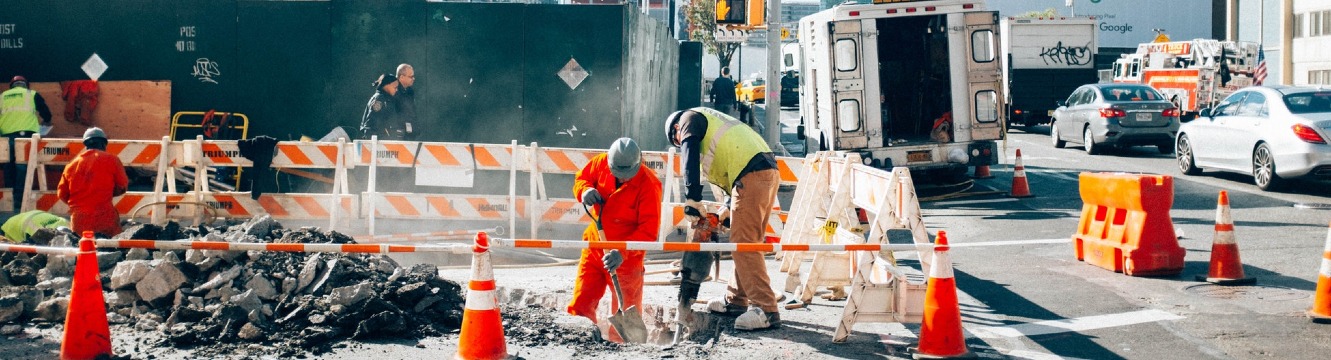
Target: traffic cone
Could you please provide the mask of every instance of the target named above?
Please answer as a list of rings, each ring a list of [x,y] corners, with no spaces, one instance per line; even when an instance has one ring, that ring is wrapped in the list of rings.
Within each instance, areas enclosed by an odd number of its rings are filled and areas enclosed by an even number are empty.
[[[85,231],[79,243],[80,251],[77,256],[75,274],[72,282],[70,298],[61,346],[60,359],[92,359],[102,356],[112,355],[109,328],[101,282],[93,232]]]
[[[1313,306],[1307,313],[1315,323],[1331,323],[1331,233],[1329,233],[1324,247],[1323,256],[1318,276],[1318,283],[1316,288]]]
[[[506,346],[491,262],[488,250],[489,240],[486,232],[478,232],[473,249],[472,275],[467,293],[459,339],[458,351],[455,358],[461,360],[484,359],[503,359],[507,357]]]
[[[1021,158],[1021,150],[1017,148],[1012,184],[1012,189],[1008,196],[1018,198],[1032,197],[1033,196],[1029,188],[1023,164]]]
[[[990,171],[990,167],[987,165],[980,165],[975,167],[974,173],[973,177],[979,179],[988,179],[993,177]]]
[[[962,326],[956,286],[951,261],[948,253],[949,247],[945,232],[940,230],[935,241],[934,257],[926,292],[918,346],[913,355],[913,359],[941,359],[972,358],[976,355],[966,347]]]
[[[1219,192],[1218,207],[1216,213],[1216,223],[1208,275],[1197,275],[1195,279],[1222,285],[1248,285],[1256,283],[1256,278],[1245,278],[1237,244],[1233,232],[1234,228],[1230,213],[1230,206],[1227,192],[1223,190]]]

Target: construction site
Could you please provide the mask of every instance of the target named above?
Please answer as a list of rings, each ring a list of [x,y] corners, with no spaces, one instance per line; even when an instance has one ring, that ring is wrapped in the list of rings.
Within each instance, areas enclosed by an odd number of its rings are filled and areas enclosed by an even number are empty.
[[[787,45],[804,55],[802,89],[780,91],[769,81],[771,101],[724,106],[707,97],[702,66],[709,45],[684,39],[663,19],[670,2],[150,1],[15,1],[0,17],[0,78],[10,80],[0,112],[0,162],[6,175],[0,196],[0,352],[13,359],[352,359],[377,358],[536,359],[814,359],[999,358],[1007,359],[1320,358],[1331,349],[1331,240],[1326,223],[1331,188],[1316,178],[1284,192],[1268,193],[1226,175],[1183,178],[1171,154],[1124,149],[1094,159],[1049,146],[1047,125],[1031,124],[1020,132],[1007,129],[998,61],[998,16],[981,0],[894,1],[839,5],[806,18]],[[111,193],[105,214],[116,227],[94,227],[79,188]],[[118,160],[125,179],[80,174],[91,155]],[[887,75],[898,68],[912,68],[939,96],[891,94],[923,80]],[[39,130],[7,132],[16,110],[41,122]],[[731,18],[765,4],[725,3]],[[727,27],[740,42],[758,28]]]

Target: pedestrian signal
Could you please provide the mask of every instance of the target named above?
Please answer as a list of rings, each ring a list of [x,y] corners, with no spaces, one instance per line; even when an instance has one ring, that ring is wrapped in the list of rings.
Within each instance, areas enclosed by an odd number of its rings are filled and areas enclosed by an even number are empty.
[[[715,4],[716,16],[716,23],[730,25],[743,25],[750,29],[757,28],[762,28],[764,24],[766,8],[765,0],[717,0]]]

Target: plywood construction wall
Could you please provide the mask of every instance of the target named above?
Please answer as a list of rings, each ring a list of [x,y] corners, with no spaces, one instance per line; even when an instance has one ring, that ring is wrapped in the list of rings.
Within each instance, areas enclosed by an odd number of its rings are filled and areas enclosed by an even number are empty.
[[[103,129],[110,139],[149,140],[158,140],[170,134],[171,103],[171,81],[100,81],[98,102],[93,114],[93,124]],[[54,128],[46,137],[65,138],[81,138],[87,127],[78,122],[66,121],[64,113],[66,103],[62,97],[61,84],[54,82],[36,82],[31,84],[30,88],[40,93],[51,110]]]

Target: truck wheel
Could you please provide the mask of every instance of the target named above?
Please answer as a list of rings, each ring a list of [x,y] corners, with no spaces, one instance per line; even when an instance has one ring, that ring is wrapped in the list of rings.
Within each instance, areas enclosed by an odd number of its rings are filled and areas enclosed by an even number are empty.
[[[1052,141],[1052,145],[1056,148],[1064,148],[1066,145],[1066,141],[1060,138],[1060,135],[1057,128],[1056,123],[1052,122],[1050,124],[1050,134]]]

